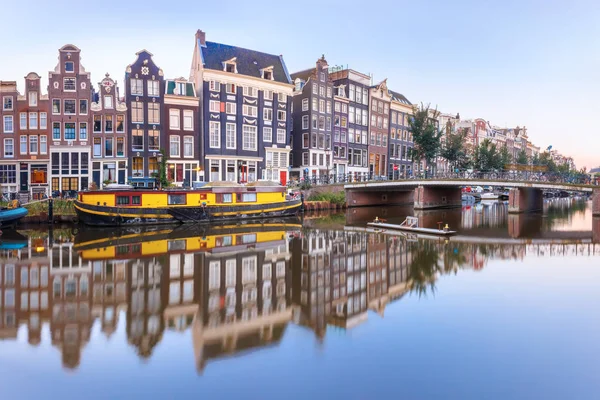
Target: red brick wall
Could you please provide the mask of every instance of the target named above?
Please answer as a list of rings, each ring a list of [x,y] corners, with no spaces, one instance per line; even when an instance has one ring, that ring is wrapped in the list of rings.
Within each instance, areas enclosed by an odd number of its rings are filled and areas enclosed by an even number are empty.
[[[462,195],[460,187],[430,187],[418,186],[414,192],[414,208],[417,209],[440,208],[453,207],[460,207],[462,204]]]
[[[346,192],[347,207],[375,206],[388,205],[396,205],[411,204],[413,201],[413,196],[411,191],[355,191],[351,190]]]
[[[600,216],[600,189],[594,189],[593,192],[593,198],[592,205],[593,215],[596,216]]]

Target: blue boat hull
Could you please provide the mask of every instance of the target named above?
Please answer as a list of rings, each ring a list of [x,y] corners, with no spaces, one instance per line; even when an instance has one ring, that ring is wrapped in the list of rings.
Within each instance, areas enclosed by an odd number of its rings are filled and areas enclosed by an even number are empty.
[[[28,214],[28,210],[23,207],[19,207],[14,209],[4,209],[0,210],[0,225],[11,225],[17,222]]]

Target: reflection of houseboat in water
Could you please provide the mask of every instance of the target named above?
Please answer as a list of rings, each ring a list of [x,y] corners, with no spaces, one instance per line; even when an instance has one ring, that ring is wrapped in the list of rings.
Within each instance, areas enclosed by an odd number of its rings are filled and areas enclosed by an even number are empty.
[[[125,185],[120,185],[109,190],[80,191],[74,205],[80,220],[86,224],[100,226],[154,225],[180,223],[212,223],[222,221],[236,221],[248,219],[282,217],[294,215],[300,210],[302,203],[301,198],[287,198],[286,187],[269,182],[256,182],[245,185],[239,185],[228,183],[212,183],[193,190],[172,189],[158,190],[141,190]]]

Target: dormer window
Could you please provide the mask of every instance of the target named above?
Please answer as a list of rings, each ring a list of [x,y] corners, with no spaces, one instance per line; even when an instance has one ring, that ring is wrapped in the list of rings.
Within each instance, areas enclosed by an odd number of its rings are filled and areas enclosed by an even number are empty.
[[[233,58],[224,62],[224,71],[226,72],[233,73],[237,73],[237,70],[236,57],[233,57]]]
[[[177,95],[186,95],[186,83],[184,82],[177,82],[175,83],[174,94]]]
[[[305,84],[305,82],[304,81],[300,79],[296,79],[295,86],[295,90],[300,91],[302,90]]]
[[[262,78],[268,80],[273,80],[273,66],[269,66],[260,70]]]
[[[74,62],[70,61],[66,61],[68,62],[65,62],[65,72],[74,72]]]
[[[343,85],[341,85],[336,88],[337,90],[337,96],[344,97],[346,97],[345,90],[345,86]]]

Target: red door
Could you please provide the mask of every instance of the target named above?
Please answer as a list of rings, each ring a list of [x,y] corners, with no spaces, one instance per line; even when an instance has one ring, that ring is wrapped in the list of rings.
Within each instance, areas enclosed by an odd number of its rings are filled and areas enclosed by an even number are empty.
[[[280,171],[280,181],[281,185],[285,186],[287,183],[287,176],[286,171]]]

